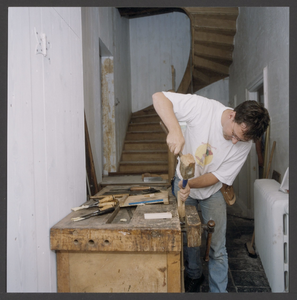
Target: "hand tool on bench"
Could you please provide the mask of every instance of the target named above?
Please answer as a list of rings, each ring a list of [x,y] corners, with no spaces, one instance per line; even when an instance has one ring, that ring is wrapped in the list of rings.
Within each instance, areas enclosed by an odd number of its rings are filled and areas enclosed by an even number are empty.
[[[108,207],[116,206],[115,205],[119,202],[115,197],[111,196],[106,196],[108,197],[103,197],[102,199],[98,199],[97,201],[91,204],[87,205],[82,205],[78,207],[75,207],[70,210],[75,211],[77,211],[82,209],[86,209],[94,207],[98,207],[100,208],[109,206]]]
[[[195,171],[195,160],[192,154],[188,154],[184,155],[180,152],[179,151],[180,165],[180,172],[183,179],[182,187],[183,189],[186,187],[187,183],[190,178],[194,177]],[[180,219],[183,223],[185,219],[185,202],[180,200],[179,190],[177,193],[178,210],[180,218]],[[165,132],[167,134],[169,133],[167,128],[164,123],[160,120],[160,124],[162,128]]]
[[[144,189],[132,189],[132,191],[130,187],[130,189],[112,189],[107,192],[106,192],[102,195],[108,195],[112,194],[115,195],[117,193],[128,193],[130,195],[140,195],[145,194],[158,193],[161,191],[154,188],[148,187]]]
[[[84,205],[77,207],[72,208],[71,210],[73,211],[77,211],[83,209],[87,209],[96,207],[103,208],[112,207],[116,205],[118,203],[115,201],[113,201],[101,203],[97,201],[95,203],[88,205]]]
[[[96,211],[79,217],[73,218],[70,219],[73,221],[79,221],[87,219],[91,217],[97,216],[113,212],[114,211],[116,207],[115,206],[113,207],[103,208]]]

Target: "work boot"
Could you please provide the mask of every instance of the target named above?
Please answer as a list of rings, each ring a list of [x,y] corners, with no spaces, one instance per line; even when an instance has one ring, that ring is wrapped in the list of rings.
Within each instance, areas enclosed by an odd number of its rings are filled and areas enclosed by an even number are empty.
[[[185,278],[185,292],[187,293],[191,293],[200,292],[200,287],[203,282],[205,279],[204,275],[202,274],[200,278],[196,279],[189,278],[187,275]]]

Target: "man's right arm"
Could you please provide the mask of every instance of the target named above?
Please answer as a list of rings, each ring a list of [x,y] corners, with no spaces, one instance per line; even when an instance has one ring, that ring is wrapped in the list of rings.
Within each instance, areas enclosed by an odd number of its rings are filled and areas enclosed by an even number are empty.
[[[172,152],[176,155],[181,151],[182,151],[185,141],[182,133],[181,128],[176,117],[174,113],[173,106],[172,102],[161,92],[157,92],[152,96],[153,100],[153,104],[156,111],[166,126],[169,132],[166,140],[169,148],[171,152]]]

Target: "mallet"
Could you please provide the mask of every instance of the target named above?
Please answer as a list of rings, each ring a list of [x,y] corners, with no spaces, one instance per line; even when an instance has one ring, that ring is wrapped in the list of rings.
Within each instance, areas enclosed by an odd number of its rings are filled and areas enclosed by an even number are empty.
[[[182,186],[183,190],[186,187],[187,183],[190,178],[194,177],[195,171],[195,160],[192,154],[188,154],[184,155],[181,152],[178,154],[180,158],[180,172],[183,179],[183,183]],[[185,217],[185,202],[180,200],[179,192],[179,190],[177,194],[178,210],[181,222],[182,221],[184,221]],[[164,123],[160,120],[160,124],[162,128],[165,132],[167,134],[169,133],[167,128]]]

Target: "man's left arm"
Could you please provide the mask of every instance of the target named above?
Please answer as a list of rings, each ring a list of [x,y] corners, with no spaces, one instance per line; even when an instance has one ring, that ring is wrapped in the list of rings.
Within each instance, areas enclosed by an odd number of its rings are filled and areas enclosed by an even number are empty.
[[[207,173],[205,174],[195,178],[189,179],[188,182],[187,186],[183,189],[182,188],[182,181],[179,182],[180,193],[180,197],[182,201],[185,201],[187,198],[190,192],[190,189],[193,188],[202,188],[210,186],[215,184],[219,181],[215,175],[211,173]]]

